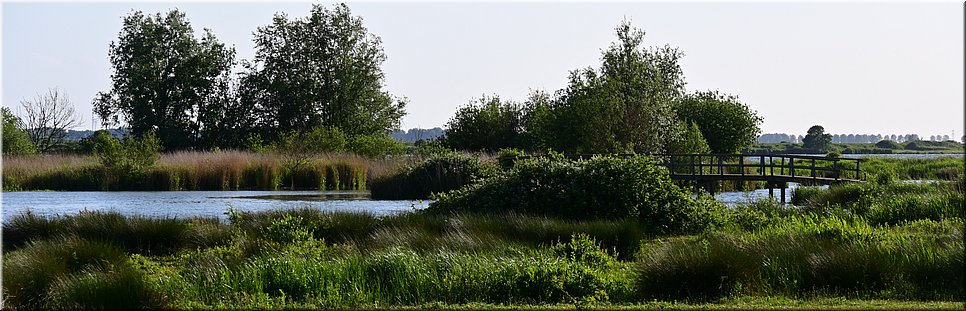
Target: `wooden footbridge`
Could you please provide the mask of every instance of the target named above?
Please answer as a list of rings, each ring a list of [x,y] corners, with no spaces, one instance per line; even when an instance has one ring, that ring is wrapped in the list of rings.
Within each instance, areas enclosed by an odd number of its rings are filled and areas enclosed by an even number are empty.
[[[779,188],[781,192],[781,200],[784,204],[785,189],[788,182],[815,185],[827,185],[848,182],[859,182],[861,178],[860,159],[802,155],[778,154],[651,154],[658,164],[667,168],[671,179],[701,182],[709,185],[708,189],[713,195],[718,181],[764,181],[770,196],[774,196],[774,189]],[[591,154],[564,155],[571,159],[588,159],[599,155]],[[611,156],[624,157],[640,156],[635,154],[617,154]],[[513,160],[527,158],[530,156],[519,156]]]

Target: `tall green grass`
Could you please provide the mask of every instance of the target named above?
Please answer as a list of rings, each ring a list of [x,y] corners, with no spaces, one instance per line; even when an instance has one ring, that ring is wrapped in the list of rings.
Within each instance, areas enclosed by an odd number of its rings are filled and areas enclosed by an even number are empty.
[[[803,217],[751,234],[732,233],[716,234],[693,238],[682,238],[643,246],[639,266],[638,293],[645,299],[677,299],[708,300],[741,295],[780,295],[803,297],[814,295],[843,295],[855,298],[884,297],[907,299],[961,299],[963,295],[963,267],[962,220],[928,224],[946,231],[942,234],[916,232],[915,228],[923,223],[910,224],[897,228],[872,228],[859,219],[853,221],[833,218],[821,220]]]
[[[931,183],[889,183],[882,185],[871,183],[860,183],[836,185],[823,190],[815,187],[801,187],[794,190],[792,200],[792,204],[814,207],[832,207],[845,208],[858,215],[866,217],[871,223],[896,225],[906,222],[926,219],[937,220],[966,217],[964,209],[964,194],[957,182],[935,182]]]
[[[133,268],[126,254],[120,248],[104,242],[87,240],[76,237],[62,237],[42,241],[32,242],[24,248],[5,254],[3,265],[3,288],[6,307],[32,309],[36,308],[51,309],[123,309],[159,307],[163,303],[162,298],[145,280],[142,273]]]
[[[576,237],[548,251],[529,251],[515,255],[465,254],[444,252],[427,255],[401,249],[392,249],[363,255],[355,254],[334,258],[312,257],[284,252],[255,258],[242,265],[230,266],[221,264],[190,266],[180,274],[186,285],[183,295],[210,305],[259,297],[267,301],[281,297],[313,306],[341,308],[363,306],[410,305],[435,302],[454,303],[481,302],[494,303],[534,304],[563,302],[623,300],[630,291],[623,272],[608,253],[602,252],[593,240]]]
[[[84,211],[74,216],[52,217],[39,217],[29,212],[15,216],[3,224],[3,247],[5,251],[16,250],[31,242],[63,236],[71,236],[115,245],[128,252],[140,254],[171,254],[184,247],[217,245],[225,243],[229,235],[223,228],[219,228],[215,219],[203,219],[189,220],[169,218],[153,218],[137,216],[124,216],[116,212],[92,212]]]
[[[576,307],[661,301],[702,302],[765,296],[808,300],[817,297],[954,301],[964,297],[963,219],[946,211],[941,218],[904,215],[891,200],[917,195],[927,198],[947,196],[952,199],[934,199],[935,212],[958,208],[954,199],[959,185],[869,184],[814,191],[813,198],[824,197],[819,204],[791,208],[768,200],[726,209],[706,209],[719,224],[693,234],[653,234],[639,218],[579,219],[509,213],[411,213],[381,217],[365,214],[298,209],[253,212],[228,211],[229,223],[210,219],[150,219],[98,212],[58,217],[38,217],[27,213],[4,223],[3,290],[10,308],[119,308],[133,305],[166,308],[321,308],[388,307],[473,304],[532,305],[567,303]],[[876,216],[878,212],[894,211],[898,216]],[[883,221],[891,217],[902,221]]]

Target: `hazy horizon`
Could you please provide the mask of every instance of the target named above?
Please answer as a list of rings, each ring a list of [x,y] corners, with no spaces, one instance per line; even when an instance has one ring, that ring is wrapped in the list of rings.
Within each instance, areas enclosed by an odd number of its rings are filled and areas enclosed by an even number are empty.
[[[832,134],[889,134],[948,135],[957,140],[963,135],[963,3],[668,3],[630,2],[599,4],[575,3],[397,3],[348,2],[353,15],[361,16],[369,32],[382,38],[387,60],[384,65],[386,91],[409,100],[401,129],[443,127],[458,107],[485,94],[522,102],[530,90],[556,91],[566,86],[568,71],[600,65],[600,52],[615,40],[614,28],[625,18],[646,32],[645,46],[677,46],[686,56],[681,60],[688,91],[715,90],[735,95],[764,118],[762,133],[804,134],[811,125],[819,124]],[[220,41],[236,48],[238,60],[253,58],[252,30],[270,23],[273,13],[284,12],[293,18],[307,15],[312,2],[280,3],[35,3],[3,2],[2,7],[2,104],[17,112],[20,102],[55,86],[69,94],[85,125],[77,130],[91,129],[91,102],[97,92],[110,89],[109,43],[117,40],[122,18],[134,9],[152,14],[177,8],[184,12],[196,32],[208,27]]]

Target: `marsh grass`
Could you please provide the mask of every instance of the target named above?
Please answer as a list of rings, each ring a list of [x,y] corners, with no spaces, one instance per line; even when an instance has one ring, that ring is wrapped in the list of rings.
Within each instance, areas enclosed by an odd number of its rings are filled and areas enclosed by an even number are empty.
[[[646,299],[663,299],[712,300],[724,297],[746,295],[785,295],[804,297],[811,295],[843,295],[855,298],[890,296],[898,298],[956,299],[963,296],[962,273],[962,240],[961,221],[938,223],[950,233],[938,236],[912,233],[903,228],[872,228],[858,220],[854,222],[834,218],[818,221],[804,217],[751,234],[715,234],[699,237],[675,239],[643,246],[640,259],[638,286],[639,294]],[[951,276],[949,280],[939,280],[943,274]]]
[[[889,183],[882,185],[871,183],[852,183],[833,186],[823,190],[815,187],[799,187],[793,193],[792,203],[809,207],[845,208],[858,215],[866,217],[869,222],[879,225],[894,225],[906,222],[926,219],[939,221],[944,219],[963,218],[966,214],[964,210],[964,193],[960,190],[958,182],[934,182],[930,183]]]
[[[896,179],[905,180],[955,180],[963,175],[964,170],[966,166],[962,157],[946,157],[930,159],[915,158],[905,159],[892,158],[870,157],[861,164],[862,171],[866,172],[864,180],[874,181],[877,176],[881,172],[889,174],[894,174]]]
[[[90,156],[70,155],[15,157],[4,160],[3,177],[5,191],[30,190],[56,190],[79,191],[110,190],[149,191],[204,190],[274,190],[281,189],[364,190],[368,185],[370,160],[356,155],[348,154],[322,154],[309,159],[308,165],[293,171],[284,164],[284,156],[231,150],[212,152],[179,152],[162,154],[156,164],[141,171],[125,172],[109,172]],[[394,160],[383,160],[379,163],[383,166],[390,166]]]
[[[228,241],[228,234],[222,225],[217,225],[217,219],[201,219],[189,220],[169,218],[153,218],[138,216],[124,216],[116,212],[84,211],[76,215],[70,216],[39,217],[29,212],[15,216],[3,225],[3,245],[5,251],[15,250],[34,241],[39,241],[60,236],[71,236],[115,245],[130,253],[154,255],[170,254],[184,247],[218,245]]]
[[[363,255],[357,253],[330,259],[284,253],[259,257],[233,268],[220,264],[201,266],[191,266],[182,274],[186,283],[192,284],[190,296],[217,299],[247,299],[260,296],[262,300],[283,299],[302,302],[310,305],[341,308],[365,305],[409,305],[434,302],[459,303],[475,302],[531,304],[553,302],[574,302],[580,300],[608,301],[610,297],[621,298],[628,288],[618,269],[578,256],[559,256],[547,251],[529,252],[512,256],[442,252],[431,254],[420,254],[403,249],[388,249]],[[590,246],[597,248],[593,241],[588,240],[574,248]],[[211,300],[204,303],[215,304],[220,300]],[[204,271],[196,271],[193,267],[198,267]]]
[[[124,251],[110,244],[98,241],[91,241],[75,237],[61,237],[52,239],[34,242],[19,250],[5,254],[3,273],[4,277],[3,288],[7,306],[24,308],[125,308],[156,307],[160,305],[160,298],[144,280],[142,275],[130,265],[130,261]]]
[[[409,213],[382,217],[346,212],[324,212],[307,208],[256,212],[228,211],[228,224],[213,218],[179,219],[149,219],[102,212],[47,218],[24,214],[4,223],[4,290],[11,308],[110,308],[133,305],[169,308],[339,308],[487,304],[510,306],[568,304],[577,308],[655,302],[712,303],[745,297],[884,299],[956,301],[964,296],[963,219],[949,211],[958,208],[954,185],[870,184],[862,187],[821,190],[811,196],[824,197],[822,206],[788,207],[767,199],[727,209],[707,209],[721,224],[690,235],[650,234],[638,218],[584,220],[509,213]],[[876,210],[897,207],[888,200],[918,195],[931,202],[942,218],[910,216],[897,211],[895,216],[876,216]],[[902,220],[896,223],[881,220],[891,217]],[[864,213],[858,208],[871,203]]]

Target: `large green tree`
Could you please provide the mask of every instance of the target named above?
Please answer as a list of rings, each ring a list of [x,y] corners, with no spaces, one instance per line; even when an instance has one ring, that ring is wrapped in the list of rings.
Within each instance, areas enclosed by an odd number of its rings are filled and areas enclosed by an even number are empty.
[[[167,149],[180,149],[198,146],[206,132],[211,132],[228,101],[230,73],[234,63],[235,51],[218,41],[209,29],[205,29],[202,37],[198,39],[184,14],[176,9],[164,14],[146,15],[138,11],[124,17],[119,39],[110,45],[110,58],[113,69],[111,91],[98,93],[94,101],[95,112],[109,125],[127,123],[133,135],[140,136],[153,131]]]
[[[603,52],[601,68],[597,69],[589,68],[571,72],[569,86],[558,92],[556,97],[549,105],[549,112],[536,112],[534,123],[540,125],[539,133],[542,145],[561,151],[594,153],[609,152],[625,152],[654,153],[663,152],[682,126],[676,125],[678,121],[673,112],[671,104],[683,95],[684,79],[678,60],[684,55],[672,47],[642,48],[644,32],[625,22],[615,28],[618,40]]]
[[[478,151],[484,150],[496,151],[502,148],[526,148],[524,140],[524,124],[526,116],[523,105],[512,101],[501,100],[498,96],[487,97],[486,95],[459,108],[455,114],[446,125],[444,143],[454,149]]]
[[[828,150],[832,143],[832,135],[825,133],[824,127],[818,125],[814,125],[808,129],[807,134],[802,140],[804,148],[816,151],[823,152],[828,151]]]
[[[753,145],[760,133],[760,125],[763,119],[746,105],[742,103],[734,96],[722,94],[716,91],[690,93],[677,103],[674,108],[678,117],[686,123],[694,123],[698,126],[712,153],[730,154],[738,152]]]
[[[341,4],[329,8],[316,3],[306,18],[290,18],[284,14],[277,14],[270,25],[258,28],[255,32],[256,53],[252,62],[246,63],[247,72],[242,79],[240,93],[242,103],[258,117],[254,122],[261,131],[262,136],[271,140],[288,131],[306,131],[321,126],[338,128],[350,136],[386,132],[398,128],[406,101],[395,98],[383,89],[384,74],[381,67],[386,58],[381,45],[381,39],[369,33],[361,18],[352,16],[348,6]]]

